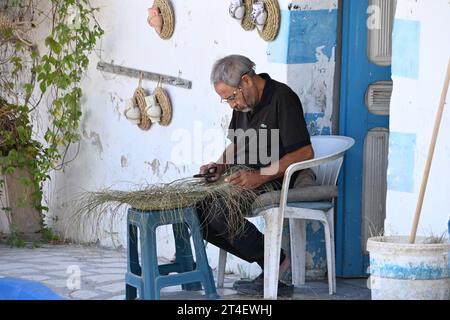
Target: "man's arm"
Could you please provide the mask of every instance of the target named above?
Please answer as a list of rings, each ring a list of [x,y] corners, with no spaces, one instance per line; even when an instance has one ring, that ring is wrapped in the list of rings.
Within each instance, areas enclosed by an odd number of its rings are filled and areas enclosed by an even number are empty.
[[[203,174],[207,173],[209,169],[213,168],[217,168],[215,174],[211,177],[206,180],[209,182],[214,182],[218,180],[225,172],[228,169],[229,165],[233,163],[234,159],[234,155],[236,151],[236,145],[232,142],[224,151],[218,160],[214,162],[204,165],[200,167],[200,173]]]
[[[268,167],[262,169],[258,171],[249,172],[245,171],[241,171],[234,174],[228,179],[229,183],[240,186],[245,189],[255,189],[264,184],[283,176],[288,167],[292,164],[298,162],[309,160],[314,157],[314,152],[312,146],[308,145],[285,155],[282,159]]]
[[[232,143],[225,149],[225,150],[219,159],[218,158],[217,164],[222,165],[223,165],[223,172],[225,172],[227,168],[228,168],[230,164],[233,164],[234,160],[234,156],[236,152],[236,144]]]

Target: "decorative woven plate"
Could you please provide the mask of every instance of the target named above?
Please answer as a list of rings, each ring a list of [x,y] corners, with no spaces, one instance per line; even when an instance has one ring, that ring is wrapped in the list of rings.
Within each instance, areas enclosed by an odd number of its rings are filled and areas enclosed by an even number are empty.
[[[138,127],[144,131],[149,130],[152,124],[146,113],[146,107],[145,98],[146,94],[143,88],[139,86],[135,91],[133,97],[135,104],[139,107],[141,115],[141,121]]]
[[[169,39],[172,35],[174,31],[174,15],[172,7],[169,0],[155,0],[153,4],[154,7],[158,7],[161,13],[162,18],[163,20],[163,24],[161,33],[158,35],[163,39]]]
[[[245,14],[241,24],[242,28],[247,31],[252,31],[255,27],[255,26],[252,21],[251,16],[253,0],[243,0],[243,1],[245,4]]]
[[[167,94],[163,88],[159,87],[155,88],[155,89],[153,93],[156,97],[157,101],[159,104],[162,110],[162,114],[161,119],[159,123],[162,126],[167,126],[170,124],[172,117],[172,106],[169,98]]]
[[[267,15],[267,20],[265,25],[262,31],[257,30],[259,34],[264,40],[269,42],[274,40],[277,36],[279,30],[280,22],[280,11],[279,6],[277,0],[261,0],[263,1],[268,14]]]

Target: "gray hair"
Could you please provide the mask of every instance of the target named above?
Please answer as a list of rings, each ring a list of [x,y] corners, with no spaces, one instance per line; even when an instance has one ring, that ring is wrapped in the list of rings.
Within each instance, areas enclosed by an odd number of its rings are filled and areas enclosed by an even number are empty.
[[[215,85],[220,82],[222,82],[230,86],[234,87],[238,86],[240,82],[243,75],[247,73],[250,77],[255,75],[255,63],[248,58],[244,56],[238,55],[229,55],[215,62],[212,69],[211,76],[211,83]]]

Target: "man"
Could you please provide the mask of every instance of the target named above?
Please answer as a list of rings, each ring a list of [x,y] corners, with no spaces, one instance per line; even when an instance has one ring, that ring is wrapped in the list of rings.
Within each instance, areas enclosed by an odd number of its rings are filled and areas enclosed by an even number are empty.
[[[255,74],[255,63],[246,57],[238,55],[231,55],[219,60],[214,64],[211,75],[211,81],[222,102],[228,103],[233,110],[228,138],[232,141],[217,162],[204,165],[200,169],[201,174],[210,173],[206,181],[216,182],[231,165],[243,164],[256,170],[235,172],[226,181],[231,184],[246,189],[256,190],[262,192],[262,186],[270,183],[274,189],[281,189],[284,172],[293,163],[311,159],[314,155],[301,104],[299,97],[286,85],[271,79],[268,74]],[[198,213],[203,226],[204,236],[207,241],[251,263],[255,262],[264,269],[264,236],[248,219],[243,219],[244,232],[231,240],[224,222],[226,210],[216,203],[213,209],[220,213],[211,218],[203,212],[200,205]],[[252,281],[237,281],[233,286],[239,293],[259,295],[263,293],[263,273]],[[282,249],[280,256],[280,278],[289,267],[289,259]],[[278,291],[280,295],[292,295],[293,287],[279,282]],[[312,182],[311,171],[304,171],[292,179]],[[267,161],[267,154],[271,150],[271,159]]]

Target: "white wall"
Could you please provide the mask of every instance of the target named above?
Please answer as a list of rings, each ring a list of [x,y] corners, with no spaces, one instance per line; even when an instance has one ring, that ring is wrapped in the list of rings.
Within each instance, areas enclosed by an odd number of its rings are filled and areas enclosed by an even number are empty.
[[[267,72],[275,79],[289,84],[300,95],[306,113],[314,114],[321,113],[325,114],[311,119],[318,128],[331,127],[332,92],[335,60],[333,47],[331,56],[321,54],[321,44],[311,49],[316,53],[317,61],[287,64],[289,52],[290,24],[293,18],[288,13],[289,0],[279,0],[282,17],[282,28],[276,41],[270,44],[263,41],[255,31],[246,32],[228,14],[229,1],[173,1],[176,22],[174,36],[169,40],[161,40],[147,24],[147,9],[152,2],[145,1],[93,0],[94,6],[100,8],[99,21],[106,32],[91,59],[89,71],[83,83],[84,96],[82,103],[83,116],[80,128],[82,138],[79,146],[73,146],[66,159],[75,159],[61,172],[52,172],[52,181],[45,186],[45,203],[50,209],[47,215],[47,223],[70,239],[82,242],[95,242],[107,246],[122,246],[126,244],[125,214],[124,207],[112,221],[107,218],[100,234],[84,233],[68,222],[72,207],[71,201],[78,192],[93,191],[108,187],[126,190],[147,184],[166,182],[189,176],[196,172],[201,164],[216,159],[226,143],[225,134],[231,115],[231,109],[219,103],[219,99],[209,82],[210,69],[215,59],[234,53],[246,55],[256,62],[258,72]],[[173,103],[173,120],[169,127],[152,126],[151,130],[144,132],[128,122],[123,115],[125,100],[131,97],[139,80],[98,72],[95,67],[100,60],[125,66],[184,78],[192,81],[194,87],[190,90],[164,85]],[[297,10],[337,10],[337,0],[298,0],[291,3],[298,6]],[[170,259],[174,251],[170,229],[160,230],[160,255]],[[245,264],[239,259],[229,256],[228,269],[248,275],[256,274],[258,266]],[[173,157],[174,149],[190,145],[192,153],[181,160]],[[217,262],[217,248],[211,245],[207,249],[213,268]],[[285,51],[286,62],[269,59],[276,53]],[[153,82],[144,81],[143,86],[149,93],[157,84]],[[45,113],[38,117],[39,128],[45,128]],[[44,32],[38,30],[36,40],[42,45]],[[262,220],[253,220],[262,229]],[[44,23],[39,26],[44,29],[50,26]]]
[[[385,227],[387,234],[409,235],[416,206],[434,124],[450,53],[450,4],[447,0],[419,1],[399,0],[396,15],[396,24],[394,32],[393,74],[394,88],[391,106],[391,118],[390,128],[391,134],[388,176],[387,213]],[[450,134],[450,113],[447,96],[447,103],[437,144],[418,232],[424,236],[439,235],[445,233],[450,215],[450,200],[448,187],[450,179],[449,159],[450,155],[450,142],[447,138]],[[417,28],[419,29],[417,36],[411,36]],[[418,50],[414,50],[415,44],[418,44]]]
[[[93,1],[100,9],[99,21],[106,32],[96,53],[92,57],[89,72],[83,84],[84,94],[82,106],[83,116],[81,123],[82,139],[77,157],[64,171],[54,174],[52,181],[47,187],[46,194],[50,209],[47,220],[69,238],[81,241],[98,241],[102,245],[125,245],[126,233],[124,213],[114,221],[113,231],[107,225],[100,239],[88,234],[81,234],[74,226],[67,227],[67,218],[71,211],[70,201],[75,193],[82,191],[94,191],[107,187],[127,190],[138,185],[172,181],[195,174],[201,164],[216,160],[225,146],[225,130],[231,117],[231,108],[221,103],[209,81],[211,67],[215,60],[228,54],[236,53],[249,56],[257,64],[257,72],[267,72],[275,79],[286,82],[286,65],[267,62],[267,43],[260,38],[256,31],[246,32],[228,15],[228,1],[173,1],[176,25],[174,34],[170,40],[161,40],[147,24],[147,9],[151,2],[139,0],[131,1]],[[169,127],[153,125],[149,131],[142,131],[127,121],[123,115],[124,101],[131,97],[138,84],[138,79],[104,74],[95,69],[100,58],[104,61],[152,72],[176,76],[193,81],[191,90],[164,85],[171,99],[173,107],[173,119]],[[191,144],[193,154],[185,159],[187,163],[177,163],[170,154],[176,146],[180,148],[180,144]],[[171,234],[168,230],[162,230],[160,243],[165,244],[159,254],[170,259],[173,254]],[[213,267],[217,261],[217,249],[210,245],[208,249]],[[210,132],[214,130],[222,135],[218,138],[223,145],[208,140]],[[156,82],[143,81],[143,87],[149,91],[155,88]],[[77,151],[74,145],[67,159],[75,155]],[[202,158],[199,153],[211,151]]]

